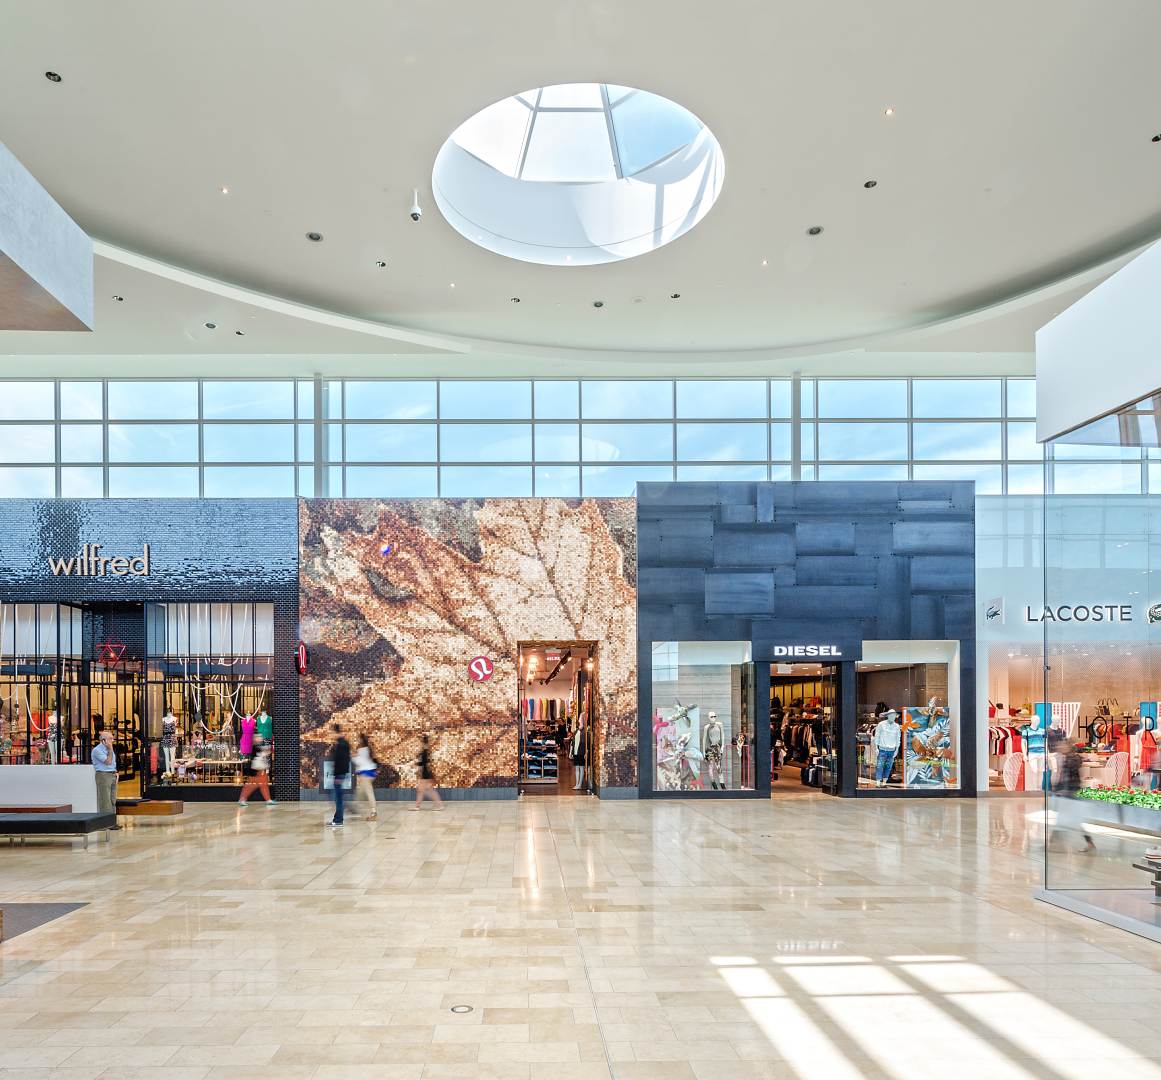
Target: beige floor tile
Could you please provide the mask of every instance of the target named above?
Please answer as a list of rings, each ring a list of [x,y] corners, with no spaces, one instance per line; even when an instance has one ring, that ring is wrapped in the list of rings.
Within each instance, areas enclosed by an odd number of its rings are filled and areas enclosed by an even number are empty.
[[[762,802],[611,802],[559,799],[453,805],[443,815],[396,815],[373,831],[323,836],[320,807],[291,806],[240,821],[230,808],[192,804],[174,830],[130,829],[90,851],[34,845],[3,851],[6,900],[84,899],[88,906],[5,944],[0,967],[0,1080],[237,1080],[259,1074],[292,1080],[800,1080],[804,1077],[928,1080],[931,1063],[913,1054],[915,1031],[939,1051],[938,1080],[1078,1080],[1115,1074],[1161,1080],[1161,952],[1153,945],[1031,901],[1041,870],[1038,833],[1020,800],[857,803],[808,794]]]

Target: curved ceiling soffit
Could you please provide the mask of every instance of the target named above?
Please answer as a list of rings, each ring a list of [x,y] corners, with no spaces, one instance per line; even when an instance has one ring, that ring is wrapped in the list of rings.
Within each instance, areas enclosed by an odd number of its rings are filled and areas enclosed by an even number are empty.
[[[309,306],[190,271],[100,240],[93,240],[94,254],[130,268],[231,301],[248,305],[278,315],[297,319],[327,328],[378,337],[402,347],[394,351],[406,351],[407,345],[453,353],[467,353],[473,348],[470,342],[412,330]]]
[[[673,359],[682,356],[682,350],[643,351],[534,346],[491,339],[435,335],[309,306],[192,272],[99,240],[94,240],[94,254],[134,269],[229,300],[257,307],[278,315],[299,319],[324,327],[377,337],[398,347],[386,351],[405,352],[409,346],[458,354],[503,352],[512,355],[551,355],[583,361],[587,357],[623,354],[641,359],[652,357]],[[966,313],[911,326],[858,337],[810,342],[778,348],[726,350],[716,355],[766,360],[855,351],[889,351],[891,346],[915,337],[970,328],[1024,309],[1086,285],[1095,285],[1158,241],[1155,237],[1084,268],[998,302]],[[689,351],[690,358],[707,356],[705,348]]]

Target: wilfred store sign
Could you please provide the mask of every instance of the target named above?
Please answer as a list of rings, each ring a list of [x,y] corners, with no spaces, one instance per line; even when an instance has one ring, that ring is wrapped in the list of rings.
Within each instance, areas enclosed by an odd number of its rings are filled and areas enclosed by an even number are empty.
[[[85,544],[77,555],[67,558],[48,558],[49,566],[53,577],[76,577],[135,576],[148,577],[150,573],[150,547],[146,542],[141,555],[132,557],[120,556],[109,557],[100,554],[101,548],[100,544]]]

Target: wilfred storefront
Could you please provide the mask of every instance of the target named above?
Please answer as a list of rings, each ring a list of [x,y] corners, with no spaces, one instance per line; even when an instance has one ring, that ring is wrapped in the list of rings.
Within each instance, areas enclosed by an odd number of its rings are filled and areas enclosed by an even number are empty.
[[[100,729],[113,731],[123,795],[173,795],[187,800],[236,798],[248,762],[247,746],[256,731],[274,740],[274,788],[281,799],[298,796],[299,742],[297,680],[293,659],[298,617],[297,503],[293,500],[216,500],[20,501],[0,503],[0,764],[85,764]]]
[[[766,795],[805,785],[835,794],[971,795],[975,793],[974,684],[974,491],[971,483],[653,483],[638,485],[639,791],[641,795]]]

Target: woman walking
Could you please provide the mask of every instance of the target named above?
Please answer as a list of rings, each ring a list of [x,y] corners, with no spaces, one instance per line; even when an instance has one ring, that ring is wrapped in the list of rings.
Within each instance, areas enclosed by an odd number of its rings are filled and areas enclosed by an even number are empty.
[[[369,805],[365,820],[377,820],[377,806],[373,783],[378,767],[373,757],[369,740],[366,734],[360,733],[353,764],[356,775],[356,801],[367,801]]]
[[[240,794],[239,805],[245,807],[248,803],[248,799],[257,789],[263,796],[269,809],[275,805],[268,784],[268,778],[271,757],[269,742],[256,735],[253,741],[253,756],[251,760],[252,775],[247,781]]]
[[[444,809],[442,801],[435,785],[433,773],[431,767],[430,740],[427,733],[422,735],[421,748],[417,761],[418,776],[416,802],[410,809],[414,811],[420,811],[424,797],[430,796],[435,804],[434,810],[440,811]]]

